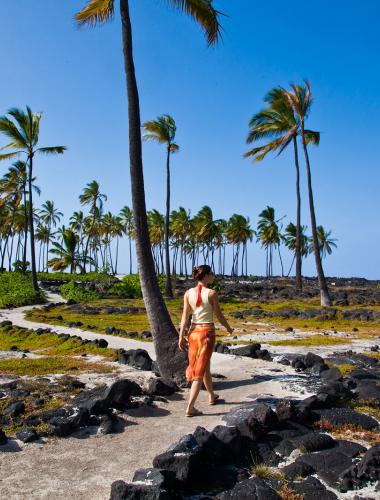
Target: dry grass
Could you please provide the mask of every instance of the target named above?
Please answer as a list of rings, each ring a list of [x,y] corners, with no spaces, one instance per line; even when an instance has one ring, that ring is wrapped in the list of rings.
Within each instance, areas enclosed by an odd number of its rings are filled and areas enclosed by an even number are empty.
[[[281,489],[282,490],[277,491],[278,494],[282,500],[304,500],[304,495],[296,492],[290,488],[287,484],[284,484]]]
[[[296,339],[290,339],[274,341],[269,341],[265,343],[272,345],[297,346],[313,346],[336,345],[347,344],[351,343],[351,339],[344,339],[336,337],[331,336],[317,335],[313,335],[308,337]]]

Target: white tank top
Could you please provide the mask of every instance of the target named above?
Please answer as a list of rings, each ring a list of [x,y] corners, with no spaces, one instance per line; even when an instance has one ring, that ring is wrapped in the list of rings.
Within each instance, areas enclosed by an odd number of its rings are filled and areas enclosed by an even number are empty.
[[[201,292],[201,303],[198,307],[196,306],[197,294],[197,288],[192,288],[188,290],[188,299],[190,306],[192,310],[192,323],[214,323],[213,314],[213,309],[208,299],[209,295],[210,289],[202,287]]]

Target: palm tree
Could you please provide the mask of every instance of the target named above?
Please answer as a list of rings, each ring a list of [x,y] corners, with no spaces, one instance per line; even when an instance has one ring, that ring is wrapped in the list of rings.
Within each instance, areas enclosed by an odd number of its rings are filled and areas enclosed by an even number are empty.
[[[14,151],[0,155],[0,161],[25,154],[27,159],[28,171],[29,199],[29,218],[30,232],[31,252],[32,280],[33,286],[36,291],[39,289],[37,279],[35,252],[34,232],[32,187],[33,177],[33,162],[36,154],[63,154],[66,149],[64,146],[44,147],[38,147],[40,123],[42,113],[34,114],[28,105],[25,112],[16,108],[11,108],[8,112],[11,118],[4,116],[0,117],[0,131],[12,140],[3,149],[8,148]]]
[[[179,207],[178,211],[172,211],[171,216],[170,226],[172,235],[176,242],[177,252],[180,251],[179,274],[182,275],[185,273],[186,277],[188,276],[187,268],[186,253],[186,246],[190,235],[192,230],[192,226],[191,222],[190,211],[186,211],[184,207]],[[173,262],[174,273],[176,273],[176,252],[174,256],[175,257],[174,264]]]
[[[250,227],[249,218],[245,218],[244,216],[237,214],[233,214],[229,220],[227,225],[226,232],[227,241],[235,247],[237,251],[233,250],[233,259],[231,275],[234,276],[238,276],[239,272],[239,254],[241,245],[243,246],[243,250],[241,260],[241,275],[244,275],[244,266],[247,275],[247,242],[252,240],[253,236],[253,232]]]
[[[48,267],[49,245],[50,240],[51,242],[52,233],[51,231],[53,226],[55,228],[60,221],[64,214],[56,209],[54,205],[54,201],[47,200],[42,206],[39,214],[41,219],[42,223],[46,225],[48,229],[49,235],[47,240],[46,259],[46,272],[48,272]]]
[[[42,223],[37,226],[35,233],[35,239],[40,242],[39,256],[38,263],[38,271],[45,271],[45,248],[48,249],[49,243],[51,240],[51,234],[50,230],[48,226]],[[46,264],[49,260],[48,255],[48,251],[46,251]],[[42,261],[42,268],[41,265],[41,259]]]
[[[266,249],[266,271],[267,277],[271,277],[273,274],[273,249],[277,247],[281,264],[282,272],[282,276],[284,275],[283,268],[283,264],[280,249],[281,239],[282,241],[281,229],[278,224],[284,217],[276,220],[274,208],[267,206],[259,215],[258,229],[257,232],[258,238],[261,242],[262,246]]]
[[[286,247],[294,254],[292,262],[287,276],[289,276],[293,266],[296,257],[297,241],[297,228],[293,223],[289,223],[286,227],[283,237],[284,242]],[[310,247],[309,243],[310,239],[306,234],[307,226],[302,225],[300,233],[301,249],[301,259],[306,258],[310,251]]]
[[[301,243],[301,207],[300,184],[299,161],[297,137],[300,133],[300,128],[292,107],[286,94],[281,87],[273,88],[265,97],[264,100],[269,106],[265,109],[254,115],[249,124],[250,129],[247,140],[248,144],[265,139],[270,139],[270,141],[262,146],[256,147],[244,154],[244,157],[249,157],[256,161],[262,161],[269,152],[277,152],[277,157],[291,144],[293,145],[296,174],[297,221],[296,224],[296,246],[295,250],[296,262],[296,289],[302,290],[302,266]],[[309,130],[305,130],[306,140],[318,144],[319,140],[319,133]]]
[[[166,276],[165,295],[168,297],[173,297],[171,278],[169,246],[169,233],[170,211],[170,155],[179,151],[179,146],[175,143],[176,125],[174,119],[170,116],[166,114],[159,117],[155,120],[148,121],[143,124],[143,128],[145,132],[143,136],[143,140],[151,140],[166,145],[166,205],[165,228],[165,258]]]
[[[332,248],[337,248],[337,244],[335,242],[339,240],[330,237],[332,231],[326,231],[323,226],[319,225],[321,226],[317,226],[317,232],[319,247],[319,252],[321,256],[321,259],[324,259],[327,255],[331,255],[332,251]],[[311,251],[314,252],[314,247],[312,243],[311,247]]]
[[[133,212],[127,205],[121,209],[120,216],[121,220],[124,227],[123,232],[127,235],[129,244],[129,274],[132,274],[132,248],[131,241],[134,236],[135,232],[134,220],[133,216]]]
[[[85,262],[88,254],[88,250],[91,238],[93,234],[94,227],[97,219],[100,219],[103,206],[103,202],[107,200],[107,195],[100,193],[100,187],[98,182],[95,180],[87,184],[79,198],[81,205],[90,205],[90,212],[92,215],[92,220],[91,225],[88,229],[88,235],[85,249],[83,257]],[[82,268],[85,269],[85,264]]]
[[[186,365],[186,355],[177,349],[178,333],[173,324],[160,291],[155,273],[153,257],[150,248],[146,209],[142,160],[140,106],[133,56],[132,32],[129,9],[129,0],[120,0],[120,10],[122,30],[124,61],[128,99],[129,129],[129,146],[132,199],[136,233],[136,253],[143,296],[153,336],[155,340],[155,347],[161,374],[165,377],[183,378],[184,369]],[[174,7],[194,18],[205,31],[209,45],[213,45],[218,41],[220,34],[219,14],[214,8],[211,0],[170,0],[170,4]],[[85,8],[77,14],[76,18],[79,24],[93,26],[107,22],[114,17],[115,5],[115,0],[89,0]]]
[[[62,237],[62,243],[53,242],[53,249],[49,252],[58,256],[49,260],[48,265],[56,271],[64,271],[68,266],[70,269],[70,273],[75,273],[78,267],[82,273],[83,271],[83,266],[92,259],[88,257],[84,258],[85,257],[78,252],[78,245],[79,239],[77,234],[71,229],[63,230]]]
[[[291,86],[293,91],[286,91],[286,95],[297,119],[299,124],[303,150],[306,164],[308,186],[309,204],[313,244],[314,248],[319,248],[314,202],[311,177],[311,170],[308,149],[307,132],[305,128],[305,123],[310,111],[312,103],[312,97],[310,83],[307,81],[301,85],[292,84]],[[326,279],[324,274],[320,252],[314,252],[319,285],[320,290],[321,306],[330,306],[332,302],[329,293]]]
[[[85,220],[84,215],[82,211],[75,211],[71,217],[70,218],[70,229],[74,230],[78,236],[79,238],[79,247],[81,248],[82,254],[84,251],[84,241],[83,243],[84,238]]]

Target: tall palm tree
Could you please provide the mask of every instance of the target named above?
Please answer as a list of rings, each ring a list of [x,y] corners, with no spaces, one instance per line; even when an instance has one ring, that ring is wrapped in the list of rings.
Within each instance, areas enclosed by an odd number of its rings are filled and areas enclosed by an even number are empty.
[[[338,248],[336,243],[337,239],[331,237],[331,230],[329,231],[325,230],[323,226],[319,225],[317,228],[317,232],[319,247],[319,252],[321,256],[321,259],[324,259],[327,255],[331,255],[333,248]],[[315,246],[311,245],[311,251],[315,252],[314,251],[314,247]]]
[[[249,218],[245,218],[244,216],[237,214],[233,214],[229,220],[227,225],[226,232],[227,241],[235,247],[237,251],[233,251],[232,276],[238,276],[239,272],[239,254],[241,245],[243,246],[243,250],[241,260],[241,275],[244,275],[244,263],[245,265],[245,271],[247,275],[247,242],[252,240],[253,236],[253,232],[250,226]]]
[[[123,232],[127,235],[129,244],[129,274],[132,274],[132,245],[131,243],[134,236],[135,230],[133,212],[127,205],[121,209],[120,216],[121,220],[124,227]]]
[[[107,196],[101,193],[99,184],[95,179],[93,181],[87,184],[79,198],[81,205],[90,205],[90,214],[92,214],[92,220],[91,225],[89,228],[87,240],[85,249],[83,257],[85,262],[87,256],[90,242],[97,219],[100,219],[101,214],[103,206],[103,202],[107,200]],[[85,270],[85,265],[83,267]]]
[[[0,161],[26,154],[28,168],[29,204],[29,216],[31,251],[32,279],[33,286],[36,291],[39,289],[37,279],[35,252],[34,232],[32,187],[33,177],[33,165],[35,154],[63,154],[66,149],[64,146],[44,147],[37,147],[39,139],[40,124],[42,113],[33,113],[28,105],[25,112],[14,107],[7,112],[10,117],[4,116],[0,117],[0,131],[12,140],[2,149],[10,149],[14,151],[0,155]]]
[[[120,9],[126,82],[128,97],[129,131],[129,146],[132,199],[136,233],[136,253],[143,296],[154,340],[158,363],[163,376],[183,378],[183,374],[186,363],[186,355],[177,349],[178,334],[173,324],[160,291],[155,273],[153,258],[150,248],[146,209],[142,160],[140,106],[133,56],[132,32],[129,9],[129,0],[120,0]],[[220,34],[219,13],[214,8],[211,0],[169,0],[171,6],[187,14],[196,20],[205,31],[209,46],[218,42]],[[114,17],[115,7],[115,0],[89,0],[85,8],[77,14],[76,19],[79,24],[93,26],[106,23]]]
[[[179,146],[175,143],[176,125],[174,119],[170,116],[167,114],[160,116],[155,120],[148,121],[143,124],[143,128],[145,132],[143,136],[143,140],[150,140],[155,141],[166,146],[166,205],[165,228],[165,260],[166,274],[165,295],[168,297],[173,297],[171,278],[169,246],[169,234],[170,212],[170,155],[179,151]]]
[[[171,214],[171,220],[170,222],[171,232],[173,236],[177,242],[177,249],[180,253],[179,274],[188,276],[187,268],[186,253],[186,245],[188,241],[189,235],[191,234],[192,228],[190,213],[190,211],[186,211],[186,209],[182,207],[179,207],[178,211],[173,210]],[[173,266],[174,268],[174,272],[176,272],[176,265],[174,262]]]
[[[305,127],[305,122],[310,112],[312,101],[310,82],[308,81],[301,85],[291,84],[292,91],[286,91],[286,95],[297,119],[299,124],[302,144],[306,165],[308,186],[309,204],[313,244],[314,248],[319,248],[317,228],[311,177],[311,170],[308,149],[307,133]],[[326,279],[324,274],[320,252],[314,252],[320,292],[321,306],[330,306],[332,302],[330,297]]]
[[[243,157],[249,157],[256,161],[262,161],[268,153],[275,152],[279,155],[292,143],[294,151],[294,159],[296,171],[296,197],[297,201],[296,242],[295,254],[296,260],[296,287],[298,290],[302,289],[302,266],[301,243],[301,206],[300,183],[299,161],[297,137],[300,133],[300,127],[285,91],[280,87],[272,89],[265,97],[264,101],[268,103],[268,107],[253,116],[249,123],[250,130],[248,135],[247,142],[249,144],[266,139],[270,139],[268,143],[254,148],[245,153]],[[319,133],[309,130],[305,130],[305,134],[307,142],[319,143]]]
[[[46,225],[48,229],[49,235],[47,242],[46,255],[46,272],[48,272],[49,243],[51,241],[52,233],[52,227],[55,228],[60,221],[63,216],[62,212],[58,211],[54,205],[54,201],[48,200],[42,205],[42,207],[39,214],[41,219],[42,223]]]

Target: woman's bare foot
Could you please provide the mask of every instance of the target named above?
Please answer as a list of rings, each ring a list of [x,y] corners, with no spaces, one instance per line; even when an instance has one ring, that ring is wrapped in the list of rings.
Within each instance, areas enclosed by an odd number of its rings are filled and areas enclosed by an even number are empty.
[[[203,413],[195,408],[191,409],[193,410],[187,410],[185,415],[187,416],[185,417],[190,417],[199,416],[203,415]]]
[[[220,397],[219,395],[214,393],[212,397],[210,397],[209,401],[209,405],[215,405],[219,399]]]

